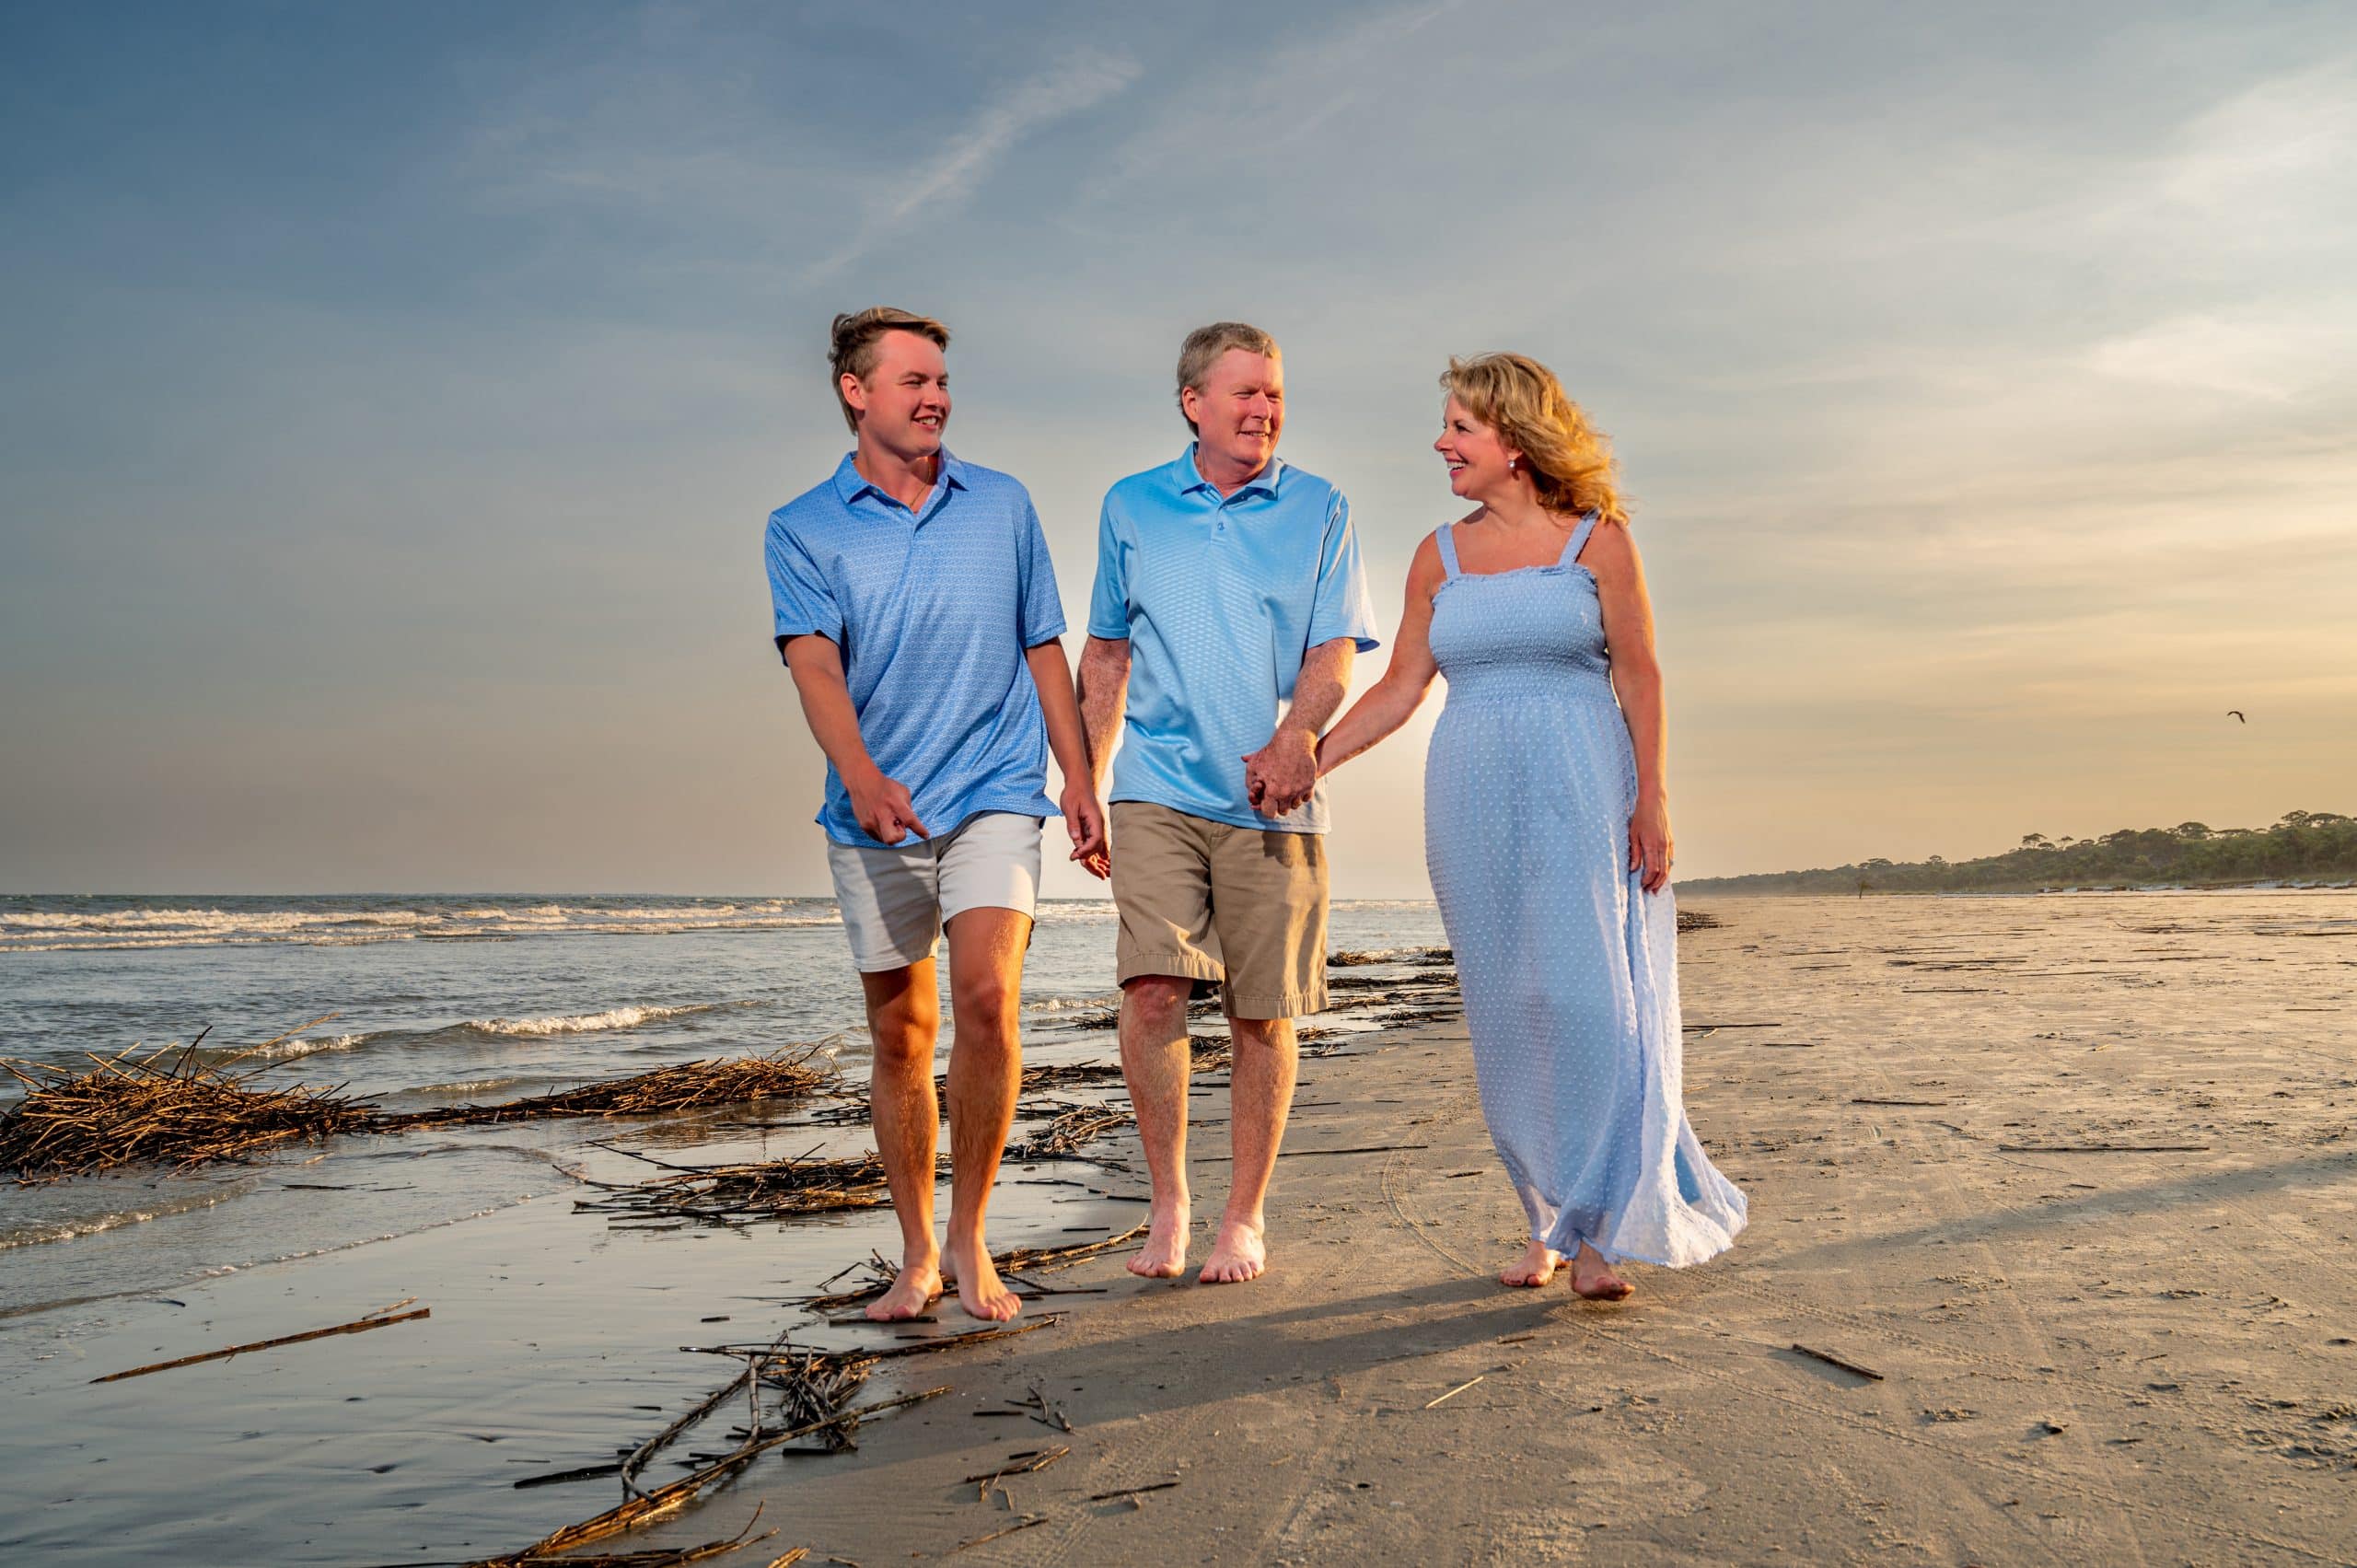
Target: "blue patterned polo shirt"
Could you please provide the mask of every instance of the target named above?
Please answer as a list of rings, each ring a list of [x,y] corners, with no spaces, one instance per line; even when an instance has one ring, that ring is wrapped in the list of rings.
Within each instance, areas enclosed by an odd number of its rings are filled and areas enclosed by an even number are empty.
[[[1129,640],[1132,656],[1126,715],[1109,801],[1147,801],[1221,823],[1279,831],[1323,833],[1329,824],[1322,786],[1296,810],[1274,819],[1257,814],[1246,795],[1244,757],[1266,745],[1293,692],[1306,652],[1330,640],[1350,636],[1362,653],[1377,647],[1373,612],[1347,499],[1332,483],[1272,458],[1261,472],[1225,498],[1199,472],[1191,445],[1176,461],[1121,480],[1104,499],[1088,632],[1093,637]]]
[[[985,811],[1059,816],[1044,790],[1047,747],[1043,714],[1024,652],[1059,637],[1066,627],[1041,524],[1025,487],[1006,474],[957,459],[944,450],[937,482],[915,514],[863,478],[847,454],[832,477],[770,515],[764,548],[777,637],[820,634],[838,645],[864,742],[879,769],[910,790],[917,816],[938,835]],[[838,843],[875,845],[853,814],[848,792],[830,763],[819,822]]]

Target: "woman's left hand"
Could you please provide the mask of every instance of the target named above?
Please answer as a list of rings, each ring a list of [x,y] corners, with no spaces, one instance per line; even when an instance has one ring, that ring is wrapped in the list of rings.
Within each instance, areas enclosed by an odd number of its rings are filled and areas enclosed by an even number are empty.
[[[1629,870],[1642,872],[1642,887],[1645,892],[1658,892],[1668,884],[1672,861],[1672,838],[1666,803],[1658,800],[1641,800],[1629,823]]]

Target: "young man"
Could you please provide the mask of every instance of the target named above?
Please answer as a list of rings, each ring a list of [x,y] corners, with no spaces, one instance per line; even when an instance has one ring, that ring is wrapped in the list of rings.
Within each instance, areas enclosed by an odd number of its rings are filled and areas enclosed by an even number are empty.
[[[1190,1221],[1185,1156],[1189,1055],[1186,1007],[1196,981],[1220,981],[1233,1040],[1231,1193],[1201,1281],[1249,1281],[1265,1268],[1263,1202],[1290,1108],[1296,1067],[1293,1016],[1324,1008],[1327,808],[1316,786],[1316,740],[1346,692],[1353,653],[1378,645],[1347,501],[1333,485],[1275,459],[1283,416],[1283,363],[1275,342],[1255,327],[1223,321],[1189,335],[1178,366],[1178,405],[1196,438],[1176,462],[1124,479],[1106,497],[1079,694],[1095,768],[1122,741],[1111,793],[1122,1060],[1153,1181],[1149,1239],[1128,1267],[1145,1277],[1176,1277],[1184,1268]]]
[[[947,1076],[953,1173],[946,1260],[967,1313],[1004,1321],[1020,1309],[995,1272],[984,1237],[984,1212],[1011,1123],[1018,1086],[1020,981],[1039,874],[1046,751],[1051,744],[1066,782],[1061,801],[1076,858],[1104,875],[1105,830],[1060,637],[1065,626],[1040,523],[1025,489],[1009,476],[956,459],[942,444],[950,408],[944,325],[883,307],[835,318],[830,355],[841,408],[857,441],[830,479],[771,515],[765,543],[777,642],[829,770],[822,824],[841,912],[863,984],[874,1052],[871,1084],[874,1131],[904,1240],[895,1284],[866,1314],[878,1321],[917,1317],[944,1287],[933,1222],[938,1109],[932,1067],[940,1017],[934,947],[947,929],[955,1033]]]

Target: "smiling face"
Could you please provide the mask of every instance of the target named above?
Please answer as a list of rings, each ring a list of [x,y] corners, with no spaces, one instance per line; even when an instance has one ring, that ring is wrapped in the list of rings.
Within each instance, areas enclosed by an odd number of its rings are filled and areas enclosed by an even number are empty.
[[[951,406],[944,351],[931,340],[909,331],[891,331],[877,342],[875,366],[864,380],[846,372],[839,378],[843,400],[858,415],[859,437],[907,461],[938,454]]]
[[[1506,444],[1496,429],[1479,421],[1452,395],[1445,404],[1442,433],[1434,445],[1447,465],[1452,493],[1458,496],[1485,502],[1512,494],[1517,483],[1515,463],[1523,454]]]
[[[1200,453],[1203,459],[1244,474],[1256,473],[1266,465],[1277,447],[1283,421],[1283,361],[1278,355],[1265,355],[1244,349],[1229,349],[1208,367],[1200,388],[1188,388],[1181,393],[1181,410],[1196,428]]]

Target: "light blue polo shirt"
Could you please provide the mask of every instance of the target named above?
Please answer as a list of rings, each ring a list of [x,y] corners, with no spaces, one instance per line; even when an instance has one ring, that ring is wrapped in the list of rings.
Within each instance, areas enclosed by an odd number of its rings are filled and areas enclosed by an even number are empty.
[[[1242,827],[1306,833],[1326,832],[1329,819],[1322,788],[1293,813],[1269,819],[1254,811],[1246,794],[1244,757],[1269,742],[1309,648],[1349,636],[1364,653],[1378,645],[1361,557],[1344,495],[1333,484],[1273,459],[1260,474],[1225,498],[1198,472],[1191,443],[1175,462],[1120,481],[1105,497],[1088,631],[1093,637],[1130,640],[1132,662],[1122,743],[1116,758],[1110,799],[1151,802],[1202,818]]]
[[[1000,811],[1043,817],[1060,815],[1044,792],[1047,745],[1043,715],[1024,651],[1059,637],[1066,627],[1040,522],[1024,486],[1006,474],[956,459],[944,450],[936,483],[917,514],[863,479],[848,453],[832,477],[770,515],[764,550],[779,638],[816,633],[838,644],[865,748],[883,772],[909,789],[918,817],[935,835],[945,835],[979,812]],[[833,841],[853,846],[878,843],[857,822],[847,790],[830,763],[819,822]]]

